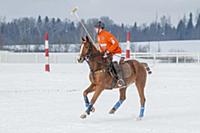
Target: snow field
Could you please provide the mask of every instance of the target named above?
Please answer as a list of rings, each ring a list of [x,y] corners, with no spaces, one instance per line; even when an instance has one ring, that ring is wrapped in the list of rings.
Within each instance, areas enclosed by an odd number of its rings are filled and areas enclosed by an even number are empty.
[[[127,99],[114,115],[109,115],[108,112],[118,99],[118,90],[104,91],[95,104],[96,112],[92,114],[85,120],[81,120],[79,117],[81,113],[85,110],[82,95],[82,91],[88,86],[88,74],[89,70],[87,64],[57,64],[51,65],[51,72],[49,73],[44,72],[44,64],[0,64],[0,132],[5,133],[69,133],[87,132],[90,133],[119,133],[123,132],[130,133],[134,132],[139,133],[200,133],[200,109],[199,105],[200,97],[200,68],[199,64],[157,64],[152,68],[153,74],[148,76],[148,79],[146,87],[146,96],[147,100],[146,105],[145,116],[142,121],[137,121],[135,120],[139,112],[139,98],[135,86],[129,87],[127,91]]]

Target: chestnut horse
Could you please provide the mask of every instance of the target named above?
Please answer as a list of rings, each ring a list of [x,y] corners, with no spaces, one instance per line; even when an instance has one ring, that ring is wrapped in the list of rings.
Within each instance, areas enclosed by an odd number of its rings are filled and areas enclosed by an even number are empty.
[[[80,117],[83,119],[87,117],[90,113],[90,112],[94,112],[94,107],[93,107],[97,99],[103,90],[107,89],[111,89],[118,88],[120,93],[119,100],[113,107],[109,112],[110,114],[114,114],[115,112],[120,106],[124,101],[126,98],[126,91],[128,86],[134,83],[136,85],[140,99],[140,102],[141,106],[139,116],[138,118],[141,119],[144,115],[145,103],[145,99],[144,90],[147,76],[146,71],[151,72],[147,64],[145,63],[139,63],[138,61],[134,60],[127,60],[120,64],[122,68],[123,73],[126,86],[125,88],[119,88],[117,85],[115,78],[110,71],[109,63],[91,42],[87,36],[86,38],[82,38],[82,42],[80,51],[80,55],[78,59],[77,59],[79,63],[83,63],[81,62],[87,61],[88,64],[90,68],[90,74],[89,76],[91,83],[87,89],[85,89],[83,93],[86,109],[85,113],[83,113]],[[90,102],[87,96],[87,95],[92,92],[94,92],[94,93],[92,98]]]

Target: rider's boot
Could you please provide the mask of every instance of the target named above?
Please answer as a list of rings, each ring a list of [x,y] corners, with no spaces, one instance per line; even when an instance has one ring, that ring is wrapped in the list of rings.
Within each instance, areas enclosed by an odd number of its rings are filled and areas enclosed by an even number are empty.
[[[123,79],[122,71],[120,65],[116,62],[113,63],[114,68],[116,71],[118,80],[117,83],[120,88],[122,88],[126,87],[125,81]]]

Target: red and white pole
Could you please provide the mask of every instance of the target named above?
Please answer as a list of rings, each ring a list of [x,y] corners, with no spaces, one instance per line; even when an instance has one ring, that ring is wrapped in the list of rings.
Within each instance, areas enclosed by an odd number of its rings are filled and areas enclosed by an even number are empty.
[[[127,32],[127,40],[126,53],[126,59],[130,59],[130,32]]]
[[[45,39],[45,60],[46,58],[45,70],[46,72],[50,72],[49,58],[49,47],[48,36],[48,32],[46,32],[44,37]]]

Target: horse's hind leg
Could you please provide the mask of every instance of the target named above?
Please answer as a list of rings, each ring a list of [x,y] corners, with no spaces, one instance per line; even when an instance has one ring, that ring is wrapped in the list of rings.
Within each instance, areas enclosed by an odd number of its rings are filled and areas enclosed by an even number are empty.
[[[120,89],[119,92],[120,92],[120,96],[119,100],[113,107],[109,112],[109,114],[114,114],[117,109],[119,108],[126,98],[126,88],[122,88],[124,89]]]
[[[140,108],[140,112],[139,116],[140,120],[144,115],[145,105],[146,98],[145,100],[144,90],[145,86],[146,78],[142,80],[137,80],[136,82],[136,86],[139,94],[141,107]]]

